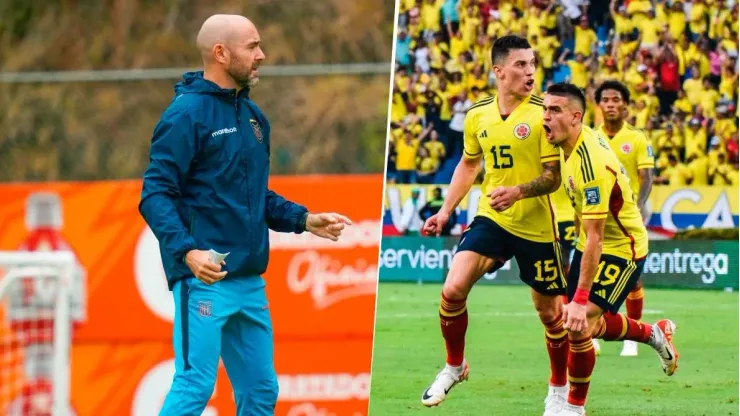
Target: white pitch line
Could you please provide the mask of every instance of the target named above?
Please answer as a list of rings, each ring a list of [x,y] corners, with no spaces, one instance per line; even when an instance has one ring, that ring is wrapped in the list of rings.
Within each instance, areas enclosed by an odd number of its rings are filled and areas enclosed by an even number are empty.
[[[438,318],[438,313],[381,313],[376,316],[380,319],[427,319]],[[521,317],[536,316],[536,312],[533,311],[529,312],[488,312],[470,313],[470,316],[475,317]],[[657,315],[665,313],[661,310],[643,309],[643,315]]]

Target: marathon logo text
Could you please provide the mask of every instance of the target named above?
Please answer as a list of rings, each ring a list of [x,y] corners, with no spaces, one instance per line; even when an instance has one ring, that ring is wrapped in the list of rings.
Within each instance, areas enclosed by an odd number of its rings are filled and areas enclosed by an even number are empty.
[[[236,133],[237,132],[237,128],[235,127],[231,127],[233,128],[227,128],[221,129],[212,133],[212,137],[215,137],[224,134]]]

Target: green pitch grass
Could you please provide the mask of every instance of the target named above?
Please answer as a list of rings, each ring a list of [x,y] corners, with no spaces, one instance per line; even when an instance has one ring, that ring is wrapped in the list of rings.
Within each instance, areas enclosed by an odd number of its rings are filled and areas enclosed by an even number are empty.
[[[469,319],[466,356],[471,366],[470,380],[453,388],[447,400],[435,408],[425,408],[420,402],[421,394],[444,364],[445,354],[437,314],[441,286],[381,283],[379,287],[371,385],[370,416],[415,414],[438,415],[542,415],[549,374],[549,363],[544,343],[544,332],[531,306],[528,289],[524,287],[476,286],[468,299]],[[597,360],[587,403],[588,416],[664,416],[738,415],[738,293],[645,289],[644,320],[648,323],[667,316],[677,323],[675,344],[681,355],[679,370],[671,377],[663,375],[656,353],[646,345],[640,345],[639,357],[620,357],[621,342],[602,343],[602,354]]]

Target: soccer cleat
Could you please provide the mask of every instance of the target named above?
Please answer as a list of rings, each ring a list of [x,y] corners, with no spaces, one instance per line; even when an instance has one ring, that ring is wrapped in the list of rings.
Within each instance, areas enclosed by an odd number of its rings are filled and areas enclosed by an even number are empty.
[[[586,416],[585,406],[579,406],[573,405],[569,403],[566,403],[563,408],[560,412],[555,415],[560,416]]]
[[[626,340],[625,340],[623,344],[623,348],[620,354],[621,356],[626,357],[638,356],[638,343],[634,341]]]
[[[422,404],[428,407],[436,406],[446,399],[448,393],[455,385],[468,379],[469,375],[469,364],[464,360],[462,365],[462,369],[458,375],[456,369],[457,368],[447,365],[440,371],[435,379],[429,387],[424,392],[421,400]]]
[[[673,335],[675,334],[676,326],[674,322],[670,320],[665,319],[659,321],[652,325],[652,333],[648,343],[655,349],[659,356],[664,373],[669,376],[673,375],[678,368],[679,353],[675,348],[672,342]]]
[[[563,408],[567,401],[567,397],[569,389],[569,385],[567,383],[565,386],[559,387],[549,386],[548,394],[545,400],[545,411],[543,416],[557,416]]]
[[[600,348],[600,344],[598,340],[598,339],[593,338],[595,339],[592,339],[592,342],[595,353],[596,356],[600,356],[601,349]]]

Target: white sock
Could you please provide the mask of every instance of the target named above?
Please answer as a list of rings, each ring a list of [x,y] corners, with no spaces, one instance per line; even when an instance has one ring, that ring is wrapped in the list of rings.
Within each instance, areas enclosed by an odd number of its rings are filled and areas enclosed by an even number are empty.
[[[566,385],[562,386],[554,386],[550,385],[550,389],[555,393],[562,396],[566,396],[567,397],[569,390],[568,384],[566,382]]]
[[[452,374],[458,377],[462,374],[464,366],[464,360],[461,365],[457,366],[453,366],[449,364],[446,364],[446,368],[452,372]]]

